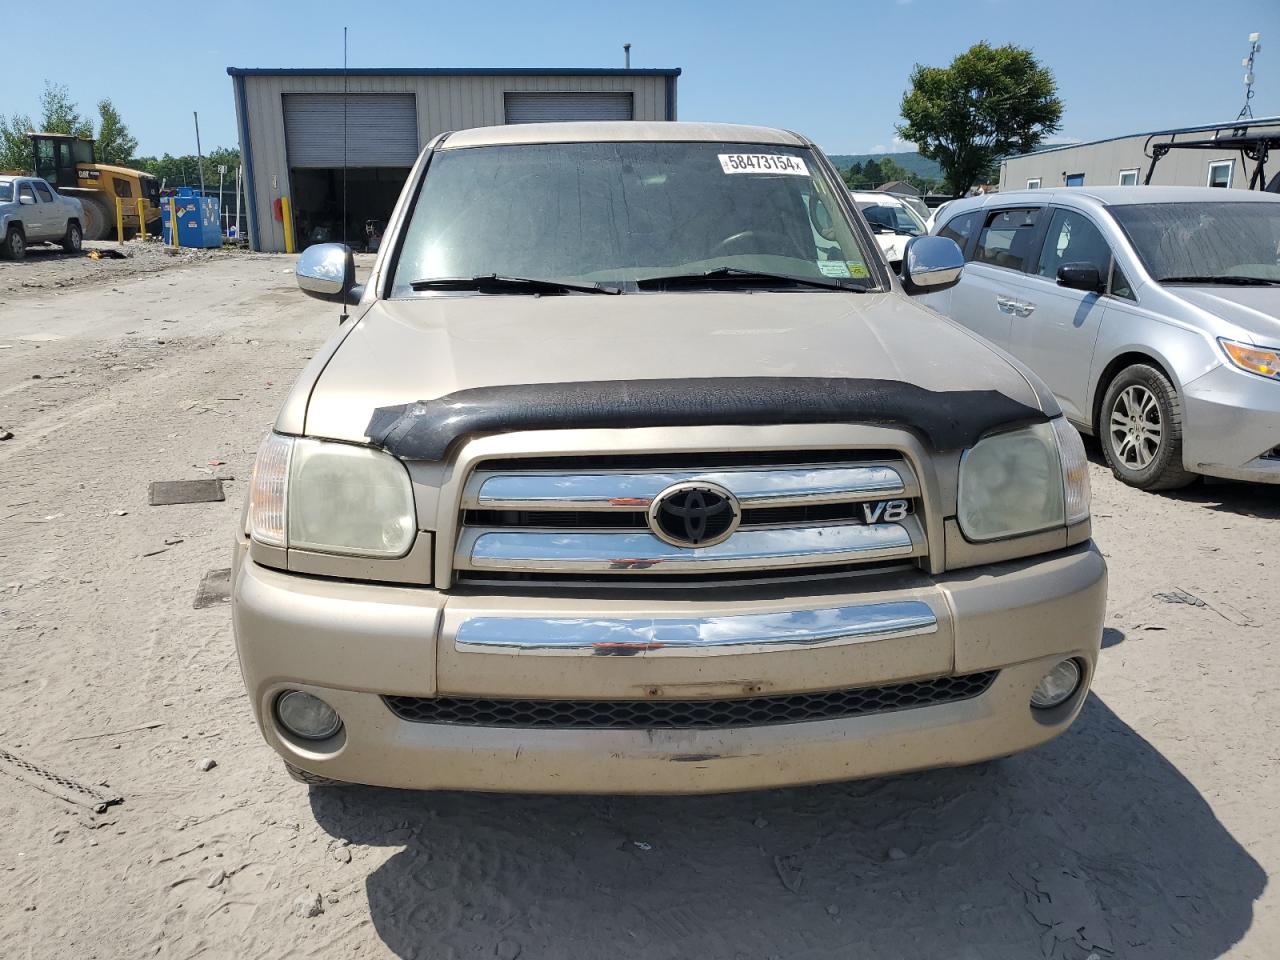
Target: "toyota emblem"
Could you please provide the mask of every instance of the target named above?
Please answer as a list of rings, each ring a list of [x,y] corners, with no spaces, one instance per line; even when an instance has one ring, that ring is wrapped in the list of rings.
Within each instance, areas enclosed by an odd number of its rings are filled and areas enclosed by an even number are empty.
[[[735,496],[727,489],[715,483],[691,481],[673,485],[664,490],[653,499],[648,512],[648,523],[652,532],[666,543],[681,547],[705,547],[719,543],[731,536],[738,526],[741,518],[740,504]]]

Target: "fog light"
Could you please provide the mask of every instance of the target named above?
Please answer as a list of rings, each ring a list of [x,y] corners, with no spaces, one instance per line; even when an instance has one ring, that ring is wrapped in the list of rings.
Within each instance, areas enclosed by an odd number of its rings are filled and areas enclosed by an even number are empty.
[[[295,736],[310,740],[324,740],[334,735],[342,727],[342,722],[336,711],[321,699],[303,691],[292,690],[283,694],[277,699],[275,707],[276,714],[283,727]]]
[[[1040,709],[1047,709],[1055,707],[1067,701],[1078,689],[1081,679],[1081,670],[1075,659],[1067,659],[1058,664],[1042,678],[1031,695],[1031,706]]]

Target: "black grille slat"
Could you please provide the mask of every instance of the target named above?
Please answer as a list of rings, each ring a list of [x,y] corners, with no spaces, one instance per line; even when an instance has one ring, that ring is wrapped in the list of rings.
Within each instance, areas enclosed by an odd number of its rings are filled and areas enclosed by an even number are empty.
[[[550,528],[624,529],[648,530],[647,515],[644,510],[508,510],[474,509],[463,511],[464,525],[492,528],[512,527],[525,529]],[[745,528],[762,525],[795,525],[826,522],[865,522],[861,502],[844,501],[832,503],[775,507],[743,507],[740,525]],[[908,499],[908,514],[914,513],[914,503]]]
[[[398,718],[413,722],[486,727],[534,729],[670,729],[751,727],[845,718],[961,701],[981,695],[991,686],[998,672],[994,671],[880,686],[822,692],[719,700],[552,700],[387,696],[382,698]]]

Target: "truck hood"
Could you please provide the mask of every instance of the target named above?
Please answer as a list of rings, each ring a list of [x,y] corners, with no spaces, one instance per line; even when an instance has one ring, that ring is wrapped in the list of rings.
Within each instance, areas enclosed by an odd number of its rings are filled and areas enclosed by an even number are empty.
[[[699,292],[591,296],[439,296],[376,302],[350,330],[316,379],[307,405],[304,430],[307,435],[363,443],[374,409],[428,400],[472,387],[630,379],[734,377],[818,377],[899,380],[931,390],[994,390],[1029,407],[1043,409],[1033,388],[1015,367],[975,335],[897,294]]]
[[[1238,338],[1254,341],[1257,346],[1280,346],[1280,287],[1240,287],[1212,285],[1203,287],[1189,286],[1166,286],[1165,290],[1239,328]]]

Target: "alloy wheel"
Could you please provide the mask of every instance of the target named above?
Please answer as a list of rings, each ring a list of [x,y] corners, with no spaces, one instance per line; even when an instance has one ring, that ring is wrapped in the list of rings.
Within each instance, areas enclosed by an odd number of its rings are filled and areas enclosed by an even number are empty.
[[[1163,426],[1159,404],[1154,394],[1142,384],[1131,384],[1117,395],[1110,414],[1109,430],[1114,451],[1121,464],[1129,469],[1141,470],[1150,465],[1158,454],[1163,437]]]

